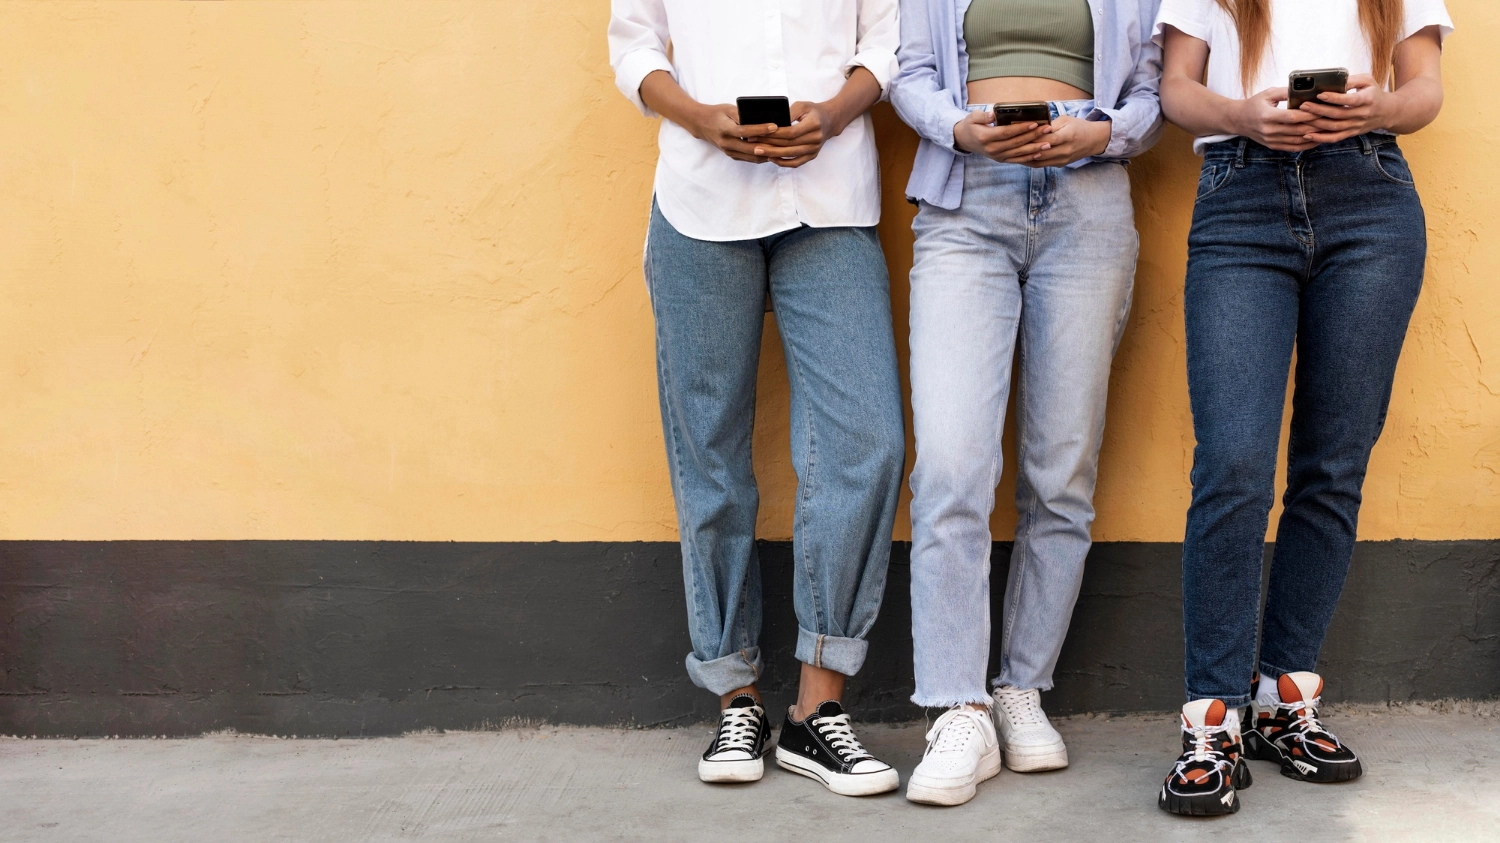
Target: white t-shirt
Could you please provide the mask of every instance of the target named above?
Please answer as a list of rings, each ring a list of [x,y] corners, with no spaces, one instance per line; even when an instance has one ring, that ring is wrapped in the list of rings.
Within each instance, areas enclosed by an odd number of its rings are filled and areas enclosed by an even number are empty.
[[[1340,67],[1347,68],[1351,76],[1372,73],[1373,66],[1368,41],[1359,23],[1358,0],[1271,0],[1271,32],[1267,51],[1249,93],[1286,85],[1292,71]],[[1206,75],[1207,89],[1232,99],[1243,99],[1247,94],[1241,83],[1239,39],[1231,17],[1213,0],[1162,0],[1152,37],[1161,46],[1167,24],[1208,43],[1210,50]],[[1454,30],[1443,0],[1405,0],[1405,21],[1398,42],[1429,26],[1439,26],[1442,39]],[[1195,138],[1194,149],[1199,155],[1207,144],[1232,139],[1231,134]]]

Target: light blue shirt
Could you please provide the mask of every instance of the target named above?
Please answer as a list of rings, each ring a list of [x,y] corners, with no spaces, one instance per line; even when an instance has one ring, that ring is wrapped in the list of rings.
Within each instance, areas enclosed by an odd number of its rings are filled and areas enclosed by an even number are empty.
[[[899,72],[892,83],[891,99],[900,117],[922,137],[906,192],[908,197],[948,209],[956,209],[961,201],[966,153],[954,146],[953,126],[966,117],[968,58],[962,34],[962,21],[971,0],[900,0]],[[1160,136],[1162,121],[1160,108],[1161,50],[1150,38],[1160,0],[1089,0],[1094,30],[1094,106],[1083,119],[1111,121],[1111,138],[1103,155],[1074,162],[1073,168],[1098,160],[1124,160],[1148,150]]]

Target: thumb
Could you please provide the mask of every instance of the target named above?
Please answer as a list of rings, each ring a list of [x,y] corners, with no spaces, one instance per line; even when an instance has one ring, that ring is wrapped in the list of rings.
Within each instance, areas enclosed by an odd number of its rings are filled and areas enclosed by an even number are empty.
[[[1289,89],[1285,87],[1279,87],[1277,88],[1270,88],[1263,92],[1261,96],[1268,104],[1274,105],[1289,99]]]

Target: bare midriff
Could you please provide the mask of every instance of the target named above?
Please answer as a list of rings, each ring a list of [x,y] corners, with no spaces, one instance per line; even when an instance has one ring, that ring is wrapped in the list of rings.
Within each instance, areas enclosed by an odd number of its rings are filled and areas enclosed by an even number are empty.
[[[995,77],[969,82],[967,86],[969,104],[974,105],[989,103],[1078,100],[1091,98],[1087,92],[1066,83],[1051,79],[1036,77]]]

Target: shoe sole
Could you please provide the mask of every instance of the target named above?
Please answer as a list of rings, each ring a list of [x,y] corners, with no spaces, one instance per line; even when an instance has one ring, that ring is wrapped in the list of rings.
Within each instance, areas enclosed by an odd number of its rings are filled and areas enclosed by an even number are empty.
[[[893,767],[879,773],[857,774],[843,774],[830,771],[813,762],[776,747],[776,764],[789,771],[819,781],[833,793],[845,796],[867,796],[889,792],[899,787],[899,775]]]
[[[1230,815],[1239,811],[1241,802],[1238,796],[1238,791],[1251,787],[1252,778],[1247,764],[1242,760],[1237,765],[1231,777],[1231,788],[1224,793],[1187,796],[1171,793],[1164,784],[1158,797],[1158,807],[1174,815],[1205,817]]]
[[[1069,763],[1066,746],[1060,741],[1051,748],[1016,748],[1006,745],[1004,753],[1005,767],[1015,772],[1023,773],[1049,771],[1066,768]]]
[[[763,777],[764,771],[763,757],[754,759],[733,761],[711,761],[700,759],[698,766],[698,773],[700,780],[706,783],[744,783],[758,781]]]
[[[921,779],[914,773],[907,783],[906,798],[913,802],[941,806],[954,806],[963,804],[973,799],[977,791],[977,785],[998,775],[1001,768],[1001,755],[998,745],[981,758],[974,777],[963,785],[955,786],[940,786],[923,784]]]
[[[1295,780],[1316,783],[1341,783],[1355,780],[1362,775],[1362,767],[1358,757],[1348,764],[1334,764],[1322,766],[1289,755],[1255,731],[1245,732],[1243,739],[1245,747],[1246,757],[1278,764],[1282,775]],[[1298,764],[1305,765],[1306,769]]]

